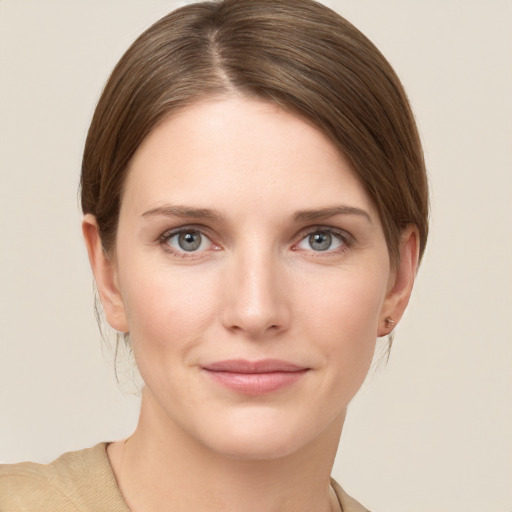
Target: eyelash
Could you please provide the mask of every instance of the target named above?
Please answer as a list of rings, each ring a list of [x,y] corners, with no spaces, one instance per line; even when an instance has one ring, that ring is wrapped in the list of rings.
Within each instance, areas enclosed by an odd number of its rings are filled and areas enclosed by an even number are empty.
[[[337,239],[342,245],[334,250],[330,249],[323,251],[315,251],[312,249],[309,251],[317,257],[323,257],[334,254],[339,254],[344,252],[351,248],[355,243],[354,237],[347,232],[343,230],[329,226],[314,226],[301,233],[300,241],[293,246],[296,251],[295,246],[314,234],[325,234],[330,235]]]
[[[354,237],[347,232],[339,229],[328,226],[313,226],[301,232],[299,241],[293,245],[292,250],[298,251],[297,245],[304,241],[313,234],[325,234],[330,235],[337,239],[342,245],[338,248],[321,251],[316,251],[311,248],[309,251],[317,257],[343,253],[352,247],[355,243]],[[209,241],[215,249],[213,250],[218,250],[219,246],[212,241],[210,236],[207,235],[202,227],[198,226],[184,226],[179,228],[167,231],[158,237],[158,244],[161,245],[164,251],[174,256],[181,259],[198,257],[203,251],[180,251],[176,250],[169,245],[169,240],[176,236],[187,233],[198,233]]]
[[[158,242],[162,247],[164,251],[176,257],[181,259],[197,257],[202,251],[198,252],[192,251],[189,252],[185,251],[179,251],[173,248],[169,244],[169,242],[173,237],[188,233],[197,233],[209,240],[214,247],[219,247],[211,241],[211,237],[207,235],[202,227],[198,226],[184,226],[176,229],[166,231],[158,238]]]

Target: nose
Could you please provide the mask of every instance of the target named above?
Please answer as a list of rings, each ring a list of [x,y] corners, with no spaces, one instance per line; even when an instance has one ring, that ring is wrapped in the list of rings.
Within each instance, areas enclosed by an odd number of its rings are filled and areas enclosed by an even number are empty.
[[[278,256],[272,254],[268,247],[264,249],[258,249],[254,248],[233,255],[226,271],[223,294],[224,300],[222,319],[225,328],[234,333],[242,334],[251,339],[261,339],[277,335],[287,330],[290,323],[289,290],[285,283],[285,273],[279,261]]]

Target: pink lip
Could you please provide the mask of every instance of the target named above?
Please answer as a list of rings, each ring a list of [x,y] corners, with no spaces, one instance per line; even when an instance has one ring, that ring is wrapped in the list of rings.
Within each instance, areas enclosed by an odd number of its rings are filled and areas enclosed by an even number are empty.
[[[230,360],[215,362],[202,367],[216,382],[237,392],[248,395],[259,395],[273,392],[288,386],[300,380],[309,370],[309,368],[297,365],[284,361],[272,359],[267,359],[253,362],[244,360]]]

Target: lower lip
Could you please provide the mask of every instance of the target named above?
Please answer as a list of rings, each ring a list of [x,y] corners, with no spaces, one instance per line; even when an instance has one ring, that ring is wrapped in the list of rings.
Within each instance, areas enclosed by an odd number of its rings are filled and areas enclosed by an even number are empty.
[[[300,371],[288,372],[249,373],[241,373],[205,370],[208,375],[220,384],[239,393],[253,396],[271,393],[290,386],[300,380],[309,370],[305,369]]]

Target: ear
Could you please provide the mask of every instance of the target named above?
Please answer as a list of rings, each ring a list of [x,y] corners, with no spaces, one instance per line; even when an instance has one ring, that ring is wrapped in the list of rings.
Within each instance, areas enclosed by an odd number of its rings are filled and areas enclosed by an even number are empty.
[[[83,219],[82,224],[82,229],[89,259],[101,301],[105,314],[106,319],[110,326],[120,332],[128,332],[129,330],[124,303],[119,287],[116,262],[106,254],[103,248],[96,219],[92,214],[86,214]]]
[[[400,260],[397,267],[391,274],[390,281],[387,294],[382,307],[379,322],[379,326],[377,335],[381,337],[389,334],[400,320],[408,304],[411,294],[418,267],[419,253],[419,233],[416,226],[410,225],[402,232],[400,242],[399,252]]]

